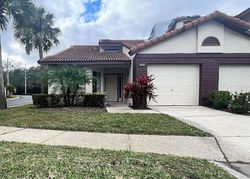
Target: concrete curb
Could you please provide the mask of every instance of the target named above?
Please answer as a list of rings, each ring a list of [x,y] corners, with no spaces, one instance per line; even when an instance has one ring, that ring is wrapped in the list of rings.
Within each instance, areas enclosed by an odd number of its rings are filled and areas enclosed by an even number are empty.
[[[15,97],[17,98],[13,98],[7,99],[7,101],[11,101],[16,100],[22,98],[19,96]]]
[[[249,177],[246,177],[248,176],[241,174],[243,173],[240,173],[237,171],[231,168],[230,168],[226,165],[225,164],[213,161],[211,161],[209,162],[213,163],[218,166],[222,168],[235,177],[239,179],[249,179]]]

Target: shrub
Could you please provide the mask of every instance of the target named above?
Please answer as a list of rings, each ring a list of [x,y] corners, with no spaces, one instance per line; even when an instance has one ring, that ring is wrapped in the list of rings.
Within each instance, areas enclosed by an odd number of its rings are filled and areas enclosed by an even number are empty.
[[[58,95],[52,94],[47,96],[48,106],[51,107],[57,107],[64,106],[64,102],[62,101],[63,97],[62,95]]]
[[[103,94],[88,94],[84,95],[85,97],[84,102],[84,106],[93,107],[105,107],[105,97],[107,97]]]
[[[232,97],[230,93],[231,92],[225,91],[215,91],[210,93],[208,98],[209,100],[212,104],[215,109],[224,109],[228,107],[232,99]]]
[[[9,94],[15,94],[16,90],[16,87],[12,84],[8,84],[10,85],[6,85],[6,89]]]
[[[37,107],[42,108],[48,107],[48,95],[46,94],[34,94],[32,95],[33,105]]]
[[[44,94],[33,94],[32,97],[33,101],[33,105],[40,108],[51,107],[62,107],[67,106],[65,103],[64,96],[60,94],[54,94],[50,95]],[[105,107],[105,95],[103,94],[79,94],[75,96],[73,95],[70,96],[70,100],[72,101],[74,97],[74,101],[73,106],[77,106],[94,107]]]
[[[236,113],[247,113],[250,109],[250,102],[249,98],[250,99],[249,95],[250,93],[236,93],[231,97],[233,98],[229,106],[231,112]]]
[[[152,75],[149,76],[145,75],[140,76],[135,82],[131,83],[128,83],[124,88],[124,97],[127,98],[131,97],[133,100],[133,107],[136,108],[146,108],[147,106],[146,99],[149,98],[149,100],[154,99],[155,97],[154,91],[155,87],[153,83],[154,77],[153,79]]]

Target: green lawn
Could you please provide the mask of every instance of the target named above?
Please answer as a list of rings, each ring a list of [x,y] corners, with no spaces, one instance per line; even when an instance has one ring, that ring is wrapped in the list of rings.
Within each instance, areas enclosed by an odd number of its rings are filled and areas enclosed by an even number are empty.
[[[200,136],[208,136],[210,135],[200,130],[190,126],[174,118],[166,115],[160,114],[111,114],[97,108],[93,109],[94,108],[68,108],[38,109],[31,106],[23,106],[0,111],[0,126],[10,126],[23,127],[38,128],[51,129],[66,130],[81,131],[100,132],[104,132],[136,134],[146,134],[169,135],[177,135]]]
[[[177,157],[168,155],[150,154],[145,154],[122,151],[96,150],[67,147],[59,147],[39,145],[18,143],[0,142],[0,178],[155,178],[159,179],[164,178],[204,178],[229,179],[234,178],[222,169],[212,164],[205,160],[191,158]]]

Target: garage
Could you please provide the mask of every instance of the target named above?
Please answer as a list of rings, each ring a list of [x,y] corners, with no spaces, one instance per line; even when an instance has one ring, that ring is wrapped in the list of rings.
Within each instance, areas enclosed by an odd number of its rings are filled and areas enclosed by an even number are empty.
[[[219,72],[219,90],[225,91],[229,91],[233,93],[236,92],[249,92],[250,90],[250,65],[220,65]]]
[[[200,72],[199,65],[181,65],[163,64],[158,65],[147,65],[147,71],[148,75],[153,75],[154,79],[155,77],[154,83],[156,88],[155,93],[157,95],[156,102],[152,101],[151,100],[150,105],[199,105],[199,81],[200,77],[199,76]]]

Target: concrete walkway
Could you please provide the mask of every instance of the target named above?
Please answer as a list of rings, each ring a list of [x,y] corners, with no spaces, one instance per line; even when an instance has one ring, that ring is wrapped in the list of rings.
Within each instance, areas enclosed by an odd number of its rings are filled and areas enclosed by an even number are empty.
[[[167,136],[147,135],[134,135],[122,134],[100,133],[78,132],[67,131],[53,130],[49,130],[37,129],[6,127],[0,126],[0,141],[4,141],[25,142],[39,144],[56,145],[60,145],[82,147],[97,149],[125,150],[139,152],[149,152],[163,154],[171,154],[181,156],[187,156],[194,157],[216,161],[226,162],[226,161],[217,144],[215,139],[211,137]]]
[[[184,122],[203,130],[208,132],[214,135],[227,161],[227,164],[231,165],[231,167],[245,174],[250,178],[250,116],[238,115],[230,113],[212,109],[206,107],[198,106],[149,106],[154,110],[160,113],[167,114],[176,117]]]

